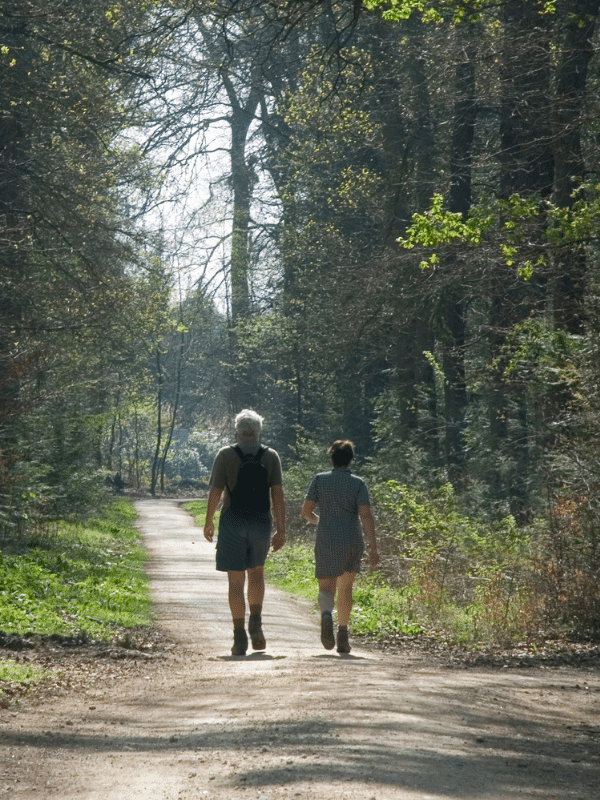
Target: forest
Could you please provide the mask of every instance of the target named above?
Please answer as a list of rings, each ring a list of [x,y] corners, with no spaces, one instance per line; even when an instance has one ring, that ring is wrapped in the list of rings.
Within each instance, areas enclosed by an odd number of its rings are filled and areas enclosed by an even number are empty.
[[[85,514],[109,494],[116,473],[130,491],[162,495],[204,486],[216,451],[231,438],[231,419],[245,406],[265,416],[264,440],[282,455],[289,508],[301,499],[311,474],[326,467],[325,448],[338,437],[350,438],[358,451],[356,471],[370,483],[379,529],[389,535],[394,558],[387,577],[399,588],[407,615],[417,607],[460,628],[466,618],[501,638],[564,631],[591,638],[600,633],[600,47],[597,0],[54,0],[0,0],[0,540],[12,539],[53,521]]]

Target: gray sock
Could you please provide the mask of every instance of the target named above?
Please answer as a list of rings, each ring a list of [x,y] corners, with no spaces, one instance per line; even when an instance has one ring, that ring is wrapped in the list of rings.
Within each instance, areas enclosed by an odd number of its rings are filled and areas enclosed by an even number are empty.
[[[321,590],[320,589],[318,596],[318,604],[322,614],[327,613],[331,614],[334,608],[335,599],[333,593]]]

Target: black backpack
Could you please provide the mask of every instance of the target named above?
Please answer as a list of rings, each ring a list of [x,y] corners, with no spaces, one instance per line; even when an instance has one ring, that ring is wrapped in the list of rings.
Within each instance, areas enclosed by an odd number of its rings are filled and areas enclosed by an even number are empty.
[[[268,513],[270,508],[270,495],[269,478],[267,469],[261,462],[262,457],[268,448],[261,446],[255,456],[251,454],[245,455],[237,444],[234,448],[242,462],[238,470],[236,485],[233,491],[228,488],[230,499],[230,506],[232,510],[245,514]]]

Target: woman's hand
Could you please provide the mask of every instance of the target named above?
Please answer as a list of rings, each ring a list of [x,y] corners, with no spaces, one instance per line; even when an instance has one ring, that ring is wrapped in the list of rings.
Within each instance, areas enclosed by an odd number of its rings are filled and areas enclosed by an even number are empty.
[[[314,511],[315,505],[316,505],[314,501],[306,499],[303,504],[301,512],[301,517],[306,520],[310,524],[317,525],[319,521],[318,515]]]

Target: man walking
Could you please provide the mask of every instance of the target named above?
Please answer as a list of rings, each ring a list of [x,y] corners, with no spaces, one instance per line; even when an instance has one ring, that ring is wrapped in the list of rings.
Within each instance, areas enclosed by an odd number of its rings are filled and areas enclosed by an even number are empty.
[[[214,515],[223,494],[223,504],[219,524],[216,559],[216,569],[228,573],[228,595],[234,630],[233,655],[245,655],[249,643],[245,627],[246,605],[244,595],[246,572],[248,576],[247,594],[249,609],[248,631],[254,650],[264,650],[266,645],[261,618],[265,587],[264,582],[264,566],[270,545],[275,552],[283,547],[286,537],[284,500],[281,463],[277,452],[260,444],[263,418],[254,411],[245,408],[234,418],[237,444],[222,448],[215,458],[211,475],[204,536],[210,543],[214,539]],[[272,515],[275,521],[276,532],[271,542]]]

